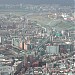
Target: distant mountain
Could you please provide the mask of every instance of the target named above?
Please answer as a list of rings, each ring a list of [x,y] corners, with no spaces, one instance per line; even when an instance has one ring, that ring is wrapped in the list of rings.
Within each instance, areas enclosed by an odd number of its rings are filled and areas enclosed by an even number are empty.
[[[73,7],[74,3],[74,0],[0,0],[0,4],[18,4],[22,3],[23,4],[54,4],[67,5],[72,5]]]

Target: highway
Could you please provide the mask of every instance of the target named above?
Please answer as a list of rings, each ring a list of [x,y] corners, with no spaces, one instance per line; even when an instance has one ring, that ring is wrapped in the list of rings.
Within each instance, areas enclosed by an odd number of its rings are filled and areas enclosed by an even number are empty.
[[[49,41],[50,37],[48,37],[44,39],[33,49],[33,51],[37,50],[44,45]]]

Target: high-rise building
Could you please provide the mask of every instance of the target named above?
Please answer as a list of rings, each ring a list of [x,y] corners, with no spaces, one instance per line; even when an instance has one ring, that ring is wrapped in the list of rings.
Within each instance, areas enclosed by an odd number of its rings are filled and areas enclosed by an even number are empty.
[[[50,46],[50,45],[46,47],[46,52],[50,54],[58,54],[59,52],[59,46]]]

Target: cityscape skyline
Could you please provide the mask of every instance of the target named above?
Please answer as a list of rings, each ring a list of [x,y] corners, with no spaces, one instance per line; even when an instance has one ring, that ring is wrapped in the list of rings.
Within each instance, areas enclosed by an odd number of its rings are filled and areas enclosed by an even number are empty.
[[[75,9],[74,4],[75,0],[0,0],[0,75],[75,75],[75,15],[74,11]]]

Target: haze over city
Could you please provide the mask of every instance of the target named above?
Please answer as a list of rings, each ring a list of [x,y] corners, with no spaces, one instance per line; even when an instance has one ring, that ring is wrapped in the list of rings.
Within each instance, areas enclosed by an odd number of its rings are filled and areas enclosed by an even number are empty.
[[[74,3],[74,0],[0,0],[0,4],[20,4],[18,3],[27,4],[54,4],[67,5],[72,5],[73,7]]]
[[[74,2],[75,0],[0,0],[0,75],[75,75],[75,23]]]

